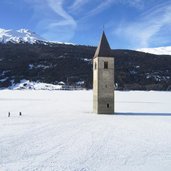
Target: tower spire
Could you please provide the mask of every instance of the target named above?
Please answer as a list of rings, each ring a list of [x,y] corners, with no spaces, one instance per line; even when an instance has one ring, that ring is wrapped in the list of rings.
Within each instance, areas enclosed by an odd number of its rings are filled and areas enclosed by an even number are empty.
[[[111,55],[111,49],[107,39],[104,31],[103,31],[100,42],[95,53],[94,57],[110,57]]]

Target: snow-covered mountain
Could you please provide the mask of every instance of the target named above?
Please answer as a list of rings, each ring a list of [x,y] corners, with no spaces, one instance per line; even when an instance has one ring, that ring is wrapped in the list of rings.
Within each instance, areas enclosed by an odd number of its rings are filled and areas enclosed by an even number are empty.
[[[165,46],[167,47],[163,47],[151,48],[147,48],[137,49],[137,51],[139,51],[153,54],[160,55],[171,55],[171,46]]]
[[[11,30],[1,29],[0,27],[0,42],[4,43],[11,42],[15,43],[24,42],[30,43],[32,44],[37,42],[38,41],[46,41],[46,40],[34,32],[31,31],[27,29],[12,30],[10,29]]]

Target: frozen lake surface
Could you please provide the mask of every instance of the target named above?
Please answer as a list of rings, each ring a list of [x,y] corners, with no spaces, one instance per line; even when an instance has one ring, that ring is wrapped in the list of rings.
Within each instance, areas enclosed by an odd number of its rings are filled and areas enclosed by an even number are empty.
[[[139,91],[121,92],[117,91],[115,95],[116,102],[115,106],[116,110],[116,115],[98,115],[92,113],[92,91],[18,91],[2,90],[0,94],[0,171],[171,171],[171,92],[147,92]],[[11,112],[11,117],[7,118],[8,112]],[[22,112],[22,116],[19,116],[19,112]]]

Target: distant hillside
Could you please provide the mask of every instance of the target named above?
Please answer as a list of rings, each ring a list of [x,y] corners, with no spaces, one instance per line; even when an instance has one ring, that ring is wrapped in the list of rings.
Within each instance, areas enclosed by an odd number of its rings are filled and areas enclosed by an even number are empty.
[[[137,51],[139,51],[153,54],[160,55],[171,55],[171,46],[165,46],[167,47],[163,47],[151,48],[147,48],[137,49]]]
[[[96,47],[76,45],[72,45],[52,43],[48,43],[44,44],[38,43],[33,44],[25,43],[13,43],[9,42],[5,44],[1,43],[0,46],[0,88],[9,87],[15,83],[19,83],[23,79],[37,82],[37,81],[46,83],[57,84],[60,80],[70,85],[74,85],[77,81],[85,81],[85,88],[92,88],[92,58],[95,52]],[[126,90],[165,90],[170,89],[171,83],[171,56],[161,55],[156,55],[140,52],[128,50],[113,50],[113,55],[115,58],[115,83],[117,89]]]

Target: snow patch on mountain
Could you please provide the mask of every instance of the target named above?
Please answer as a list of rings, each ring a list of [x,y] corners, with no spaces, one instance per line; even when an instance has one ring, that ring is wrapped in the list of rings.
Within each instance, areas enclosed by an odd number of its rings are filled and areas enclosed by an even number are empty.
[[[31,44],[35,43],[39,41],[46,41],[46,40],[34,32],[31,31],[27,29],[12,30],[10,29],[11,30],[0,29],[0,42],[5,43],[9,42],[16,43],[24,42],[31,43]]]
[[[54,43],[59,44],[72,45],[76,45],[76,44],[68,42],[64,42],[56,41],[48,41],[48,43]]]
[[[43,69],[47,69],[52,67],[53,66],[49,66],[41,64],[37,65],[31,64],[29,64],[29,68],[30,70],[35,69],[42,68]]]
[[[14,90],[58,90],[62,89],[62,85],[56,85],[45,83],[38,82],[34,82],[27,80],[21,80],[20,83],[14,84],[16,83],[11,84],[13,85],[9,87],[9,89]]]
[[[142,52],[154,54],[159,55],[171,55],[171,46],[167,46],[165,47],[150,48],[145,48],[137,49],[137,51],[141,51]]]

